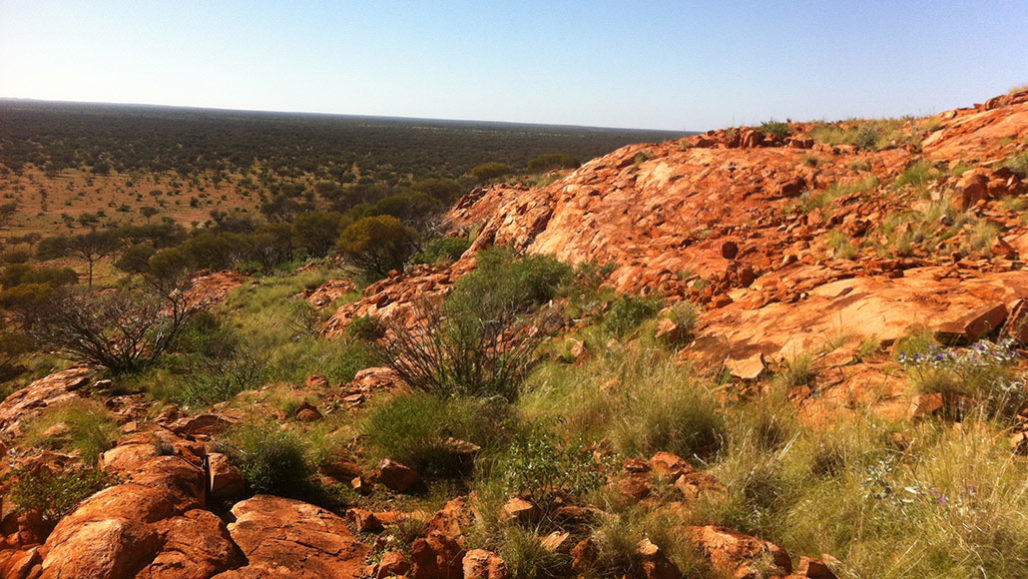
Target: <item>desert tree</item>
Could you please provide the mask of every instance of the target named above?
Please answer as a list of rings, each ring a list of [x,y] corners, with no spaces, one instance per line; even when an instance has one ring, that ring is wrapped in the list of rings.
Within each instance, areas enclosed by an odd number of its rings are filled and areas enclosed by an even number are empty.
[[[88,285],[92,288],[94,266],[96,262],[117,252],[121,246],[121,241],[114,231],[98,231],[94,230],[87,233],[75,236],[70,239],[69,246],[72,252],[86,261],[88,265]]]
[[[402,268],[406,261],[417,249],[417,232],[406,226],[397,218],[385,215],[360,219],[346,228],[341,235],[338,244],[340,250],[352,263],[384,277],[391,270]]]

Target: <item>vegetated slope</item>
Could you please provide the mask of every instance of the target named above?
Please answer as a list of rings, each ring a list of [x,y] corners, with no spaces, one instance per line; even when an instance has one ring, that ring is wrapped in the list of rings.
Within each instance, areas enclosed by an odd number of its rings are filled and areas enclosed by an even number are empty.
[[[677,142],[633,145],[592,161],[544,188],[504,185],[473,191],[448,213],[452,233],[478,232],[471,248],[458,262],[416,266],[373,283],[355,300],[351,280],[327,280],[316,262],[293,274],[245,280],[229,273],[207,277],[192,300],[203,303],[229,299],[170,361],[220,356],[228,343],[252,341],[266,355],[281,339],[288,379],[235,387],[233,370],[177,389],[179,404],[164,404],[150,374],[137,378],[145,395],[77,367],[38,381],[0,402],[0,427],[12,461],[3,487],[20,505],[3,519],[0,573],[16,576],[264,577],[386,577],[689,576],[794,577],[1024,576],[1028,570],[1028,489],[1023,455],[1028,454],[1024,352],[1027,281],[1019,255],[1027,250],[1028,92],[1015,93],[925,119],[794,124],[716,131]],[[348,354],[338,385],[317,374],[298,384],[295,363],[340,354],[348,347],[376,348],[407,326],[418,339],[418,318],[441,294],[458,295],[465,314],[514,298],[548,313],[526,332],[506,331],[477,355],[503,353],[504,339],[547,336],[534,374],[501,395],[443,395],[401,383],[394,371]],[[69,505],[40,499],[51,488],[76,497]],[[285,306],[309,304],[300,320],[288,318]],[[519,262],[490,245],[508,246],[524,254]],[[333,308],[331,317],[316,336],[318,315]],[[576,283],[562,295],[545,282]],[[573,272],[540,254],[583,266]],[[98,454],[101,481],[86,463]]]

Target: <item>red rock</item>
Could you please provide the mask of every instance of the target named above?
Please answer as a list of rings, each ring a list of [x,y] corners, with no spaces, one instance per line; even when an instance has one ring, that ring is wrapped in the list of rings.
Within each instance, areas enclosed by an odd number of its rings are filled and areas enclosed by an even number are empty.
[[[283,576],[314,579],[323,577],[344,578],[362,577],[369,548],[356,541],[342,518],[316,506],[299,501],[266,495],[257,495],[233,506],[232,512],[236,520],[227,526],[232,538],[247,557],[248,563],[245,567],[223,575],[219,579],[234,577],[260,577]]]
[[[936,332],[936,338],[945,343],[956,343],[971,342],[997,331],[1003,324],[1007,317],[1007,309],[1003,303],[995,303],[977,309],[951,322],[942,324]]]
[[[638,545],[635,552],[641,562],[643,574],[646,579],[680,579],[682,575],[678,567],[654,544],[647,539],[643,539]]]
[[[710,562],[716,571],[737,577],[747,577],[774,576],[758,570],[758,564],[762,567],[767,559],[777,568],[776,572],[780,575],[788,575],[792,569],[791,559],[784,549],[772,543],[727,528],[715,526],[691,526],[686,529],[691,541]]]
[[[323,417],[316,407],[305,401],[299,406],[294,415],[297,420],[301,422],[311,422],[319,420]]]
[[[921,394],[915,397],[911,402],[909,414],[912,420],[917,420],[936,415],[942,412],[945,406],[942,393],[938,393]]]
[[[966,210],[972,207],[978,203],[989,199],[988,186],[988,175],[981,170],[973,170],[962,175],[957,186],[960,196],[958,204],[959,209]]]
[[[729,305],[733,302],[732,298],[726,294],[722,294],[715,297],[711,303],[711,308],[718,309],[723,308]]]
[[[307,389],[326,389],[330,387],[329,381],[326,376],[318,375],[312,375],[307,378],[305,385]]]
[[[778,196],[789,198],[798,197],[807,189],[807,181],[801,176],[795,176],[777,184],[775,192]]]
[[[492,552],[480,549],[476,549],[467,552],[462,561],[463,573],[464,579],[507,579],[511,576],[504,562],[499,556]]]
[[[737,256],[739,252],[739,247],[734,241],[728,240],[722,243],[720,251],[723,258],[731,260]]]
[[[207,458],[208,462],[209,494],[214,497],[224,498],[242,495],[245,491],[246,483],[242,471],[233,465],[225,454],[218,453],[210,453]]]
[[[381,532],[384,528],[382,521],[372,512],[362,509],[351,508],[347,512],[347,518],[353,522],[358,532],[371,533],[376,533]]]
[[[724,494],[725,488],[714,476],[707,473],[692,472],[683,474],[676,479],[674,485],[682,494],[686,500],[696,500],[705,494]]]
[[[686,461],[677,455],[663,451],[659,451],[652,456],[649,462],[653,470],[660,476],[675,479],[680,476],[694,471],[693,467]]]
[[[802,556],[796,574],[802,577],[813,579],[837,579],[837,577],[832,571],[827,564],[820,560]]]
[[[513,520],[522,523],[528,523],[537,520],[541,515],[541,511],[538,506],[530,501],[520,498],[514,498],[505,503],[502,510],[502,518],[505,520]]]
[[[1011,312],[1001,333],[1004,338],[1012,339],[1017,344],[1021,346],[1028,345],[1028,300],[1022,299],[1018,299],[1011,309]]]
[[[424,534],[434,531],[438,531],[455,540],[461,540],[462,536],[472,527],[475,517],[467,497],[458,497],[447,502],[425,525]]]
[[[646,478],[637,476],[623,478],[618,485],[618,490],[621,495],[627,499],[638,501],[650,495],[652,491],[652,487]]]
[[[586,538],[582,540],[572,549],[570,553],[573,559],[572,568],[580,573],[588,570],[593,566],[597,559],[599,554],[599,549],[591,539]]]
[[[393,576],[404,576],[411,571],[411,566],[409,562],[402,553],[395,551],[389,551],[384,553],[376,568],[375,575],[375,579],[383,579]]]
[[[223,432],[232,426],[232,422],[221,416],[207,413],[182,418],[175,421],[168,426],[169,429],[180,436],[213,435]]]
[[[376,472],[378,482],[391,489],[398,492],[405,492],[409,490],[420,483],[420,477],[416,471],[389,458],[382,460],[377,467]]]
[[[437,531],[432,531],[425,537],[417,539],[411,547],[412,570],[411,579],[446,579],[461,578],[463,571],[463,559],[466,553],[464,549],[453,539]]]

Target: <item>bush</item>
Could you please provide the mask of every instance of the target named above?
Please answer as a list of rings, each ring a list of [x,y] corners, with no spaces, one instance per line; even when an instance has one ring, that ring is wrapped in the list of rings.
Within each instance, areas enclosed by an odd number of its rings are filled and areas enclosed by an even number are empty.
[[[762,132],[782,139],[791,136],[792,132],[788,124],[786,123],[776,121],[772,119],[773,120],[766,121],[762,123],[760,128]]]
[[[487,449],[498,447],[508,438],[508,430],[514,426],[509,415],[509,408],[504,402],[456,398],[445,399],[424,392],[416,392],[409,395],[396,396],[372,408],[363,427],[369,441],[383,457],[389,457],[414,468],[423,474],[441,477],[456,477],[468,475],[474,465],[468,461],[468,456],[455,451],[451,438],[471,443]]]
[[[508,249],[494,248],[479,254],[476,270],[460,279],[443,305],[422,303],[412,325],[390,325],[394,339],[381,341],[377,346],[381,361],[392,368],[412,387],[445,396],[502,396],[513,401],[534,362],[534,352],[544,335],[527,319],[534,308],[555,296],[559,287],[570,275],[570,268],[551,258],[534,255],[517,261]]]
[[[191,313],[186,307],[181,293],[159,294],[153,291],[70,291],[67,287],[53,293],[45,302],[29,307],[20,310],[26,332],[45,347],[62,352],[71,358],[102,366],[116,374],[137,370],[150,364],[162,354],[175,339]]]
[[[140,243],[132,246],[123,252],[122,257],[115,262],[115,267],[128,273],[138,273],[140,274],[149,272],[149,260],[157,251],[151,244],[145,243]]]
[[[249,489],[255,493],[263,493],[295,498],[306,496],[309,492],[308,477],[314,472],[308,460],[304,443],[300,436],[291,431],[283,430],[273,423],[258,425],[243,425],[229,432],[228,439],[231,445],[228,452],[243,471]]]
[[[603,321],[604,328],[619,338],[623,338],[637,327],[645,320],[654,316],[660,308],[657,300],[643,298],[626,294],[620,296],[612,304]]]
[[[45,532],[49,534],[61,519],[72,511],[80,502],[99,491],[116,483],[117,479],[108,473],[94,468],[77,468],[57,473],[52,473],[45,470],[27,467],[20,467],[7,474],[6,479],[13,482],[10,487],[9,496],[18,512],[39,511]]]
[[[528,432],[517,436],[505,454],[498,458],[496,467],[500,470],[507,496],[531,496],[534,502],[545,511],[559,505],[557,500],[579,497],[603,485],[613,461],[598,462],[591,451],[580,442],[564,445],[557,438],[555,434],[538,425]]]
[[[527,171],[530,173],[538,173],[563,169],[576,169],[580,166],[580,162],[572,156],[567,154],[552,154],[543,154],[536,157],[529,161],[527,165]]]
[[[414,259],[414,263],[431,264],[435,264],[441,262],[453,263],[462,257],[465,252],[469,249],[472,243],[470,239],[463,237],[444,237],[432,240],[424,245],[421,252]]]
[[[400,270],[415,249],[416,233],[393,216],[379,216],[360,219],[345,229],[339,238],[338,247],[350,261],[381,276],[387,275],[390,270]]]
[[[512,170],[510,166],[505,163],[497,162],[487,162],[473,168],[470,172],[471,176],[479,182],[484,183],[509,174]]]
[[[991,411],[1013,416],[1028,406],[1028,392],[1023,379],[1015,374],[1017,354],[1011,339],[995,343],[982,340],[965,349],[950,348],[930,345],[924,353],[900,354],[898,361],[907,367],[911,382],[923,393],[961,394],[970,398],[976,403],[984,405]]]
[[[12,264],[5,267],[0,274],[0,282],[6,288],[11,288],[24,284],[48,284],[54,287],[77,284],[78,280],[78,274],[71,268],[33,268],[27,264]]]
[[[23,442],[27,448],[53,448],[67,451],[74,450],[79,453],[84,464],[92,466],[97,464],[100,454],[112,447],[119,435],[118,429],[110,413],[100,404],[91,400],[79,399],[46,408],[40,416],[29,421],[24,430]],[[57,434],[53,434],[54,427],[59,427]]]
[[[340,212],[308,212],[297,215],[292,224],[292,242],[293,246],[303,251],[308,255],[314,257],[323,257],[327,255],[333,250],[343,228],[348,223]]]
[[[665,336],[665,340],[675,345],[682,345],[690,341],[693,337],[694,332],[699,319],[699,312],[691,303],[683,301],[675,304],[668,310],[666,316],[676,327],[676,331],[671,334]]]
[[[354,339],[364,341],[375,341],[385,336],[386,332],[386,327],[378,317],[371,315],[365,315],[352,320],[347,328],[347,334]]]

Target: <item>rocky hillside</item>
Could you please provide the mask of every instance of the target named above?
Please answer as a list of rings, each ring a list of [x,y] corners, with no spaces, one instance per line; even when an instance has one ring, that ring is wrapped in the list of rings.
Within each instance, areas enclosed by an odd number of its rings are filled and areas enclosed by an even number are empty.
[[[188,302],[211,309],[207,339],[187,352],[216,359],[232,328],[268,352],[267,332],[300,320],[301,329],[277,346],[291,359],[345,341],[337,383],[312,371],[304,383],[264,375],[243,386],[222,379],[180,391],[159,372],[127,379],[78,365],[37,381],[0,402],[0,438],[5,455],[0,533],[0,576],[24,578],[119,578],[412,577],[416,579],[536,577],[795,577],[1028,576],[1028,471],[1024,346],[1028,345],[1028,277],[1020,257],[1028,252],[1028,90],[923,119],[778,124],[714,131],[671,143],[632,145],[595,160],[545,186],[499,185],[463,197],[447,215],[451,235],[474,234],[474,243],[458,262],[415,266],[357,290],[357,280],[317,278],[316,264],[287,276],[250,279],[230,272],[199,279]],[[531,267],[516,280],[573,276],[555,262],[523,258],[547,255],[601,277],[598,283],[527,300],[547,313],[530,332],[538,365],[513,395],[443,395],[404,382],[389,362],[359,356],[419,325],[429,299],[453,294],[484,265],[490,246],[508,246]],[[286,300],[305,316],[243,319],[247,307],[270,311]],[[509,330],[490,345],[490,355],[524,334]],[[171,379],[185,381],[200,368],[177,369]]]

